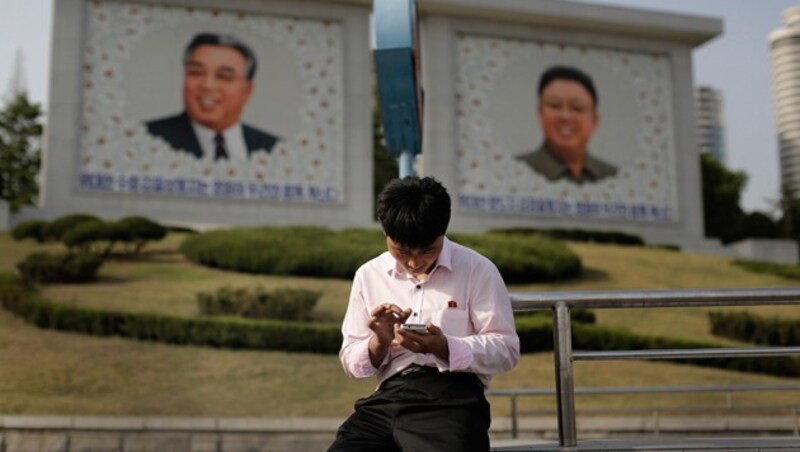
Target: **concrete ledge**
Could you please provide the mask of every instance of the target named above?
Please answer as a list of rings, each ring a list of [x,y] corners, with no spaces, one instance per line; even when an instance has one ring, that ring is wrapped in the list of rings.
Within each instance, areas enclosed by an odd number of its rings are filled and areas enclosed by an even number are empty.
[[[10,429],[39,430],[60,430],[71,429],[73,426],[73,418],[66,416],[4,416],[0,418],[0,427],[6,430]]]
[[[149,417],[143,419],[144,430],[151,431],[215,431],[219,430],[219,419],[211,418],[206,418],[176,417],[172,418],[158,417]]]
[[[75,416],[0,416],[0,450],[15,451],[96,450],[155,451],[200,451],[249,452],[255,450],[306,452],[324,450],[329,446],[343,418],[207,418],[173,417]],[[791,436],[798,427],[793,416],[703,418],[661,417],[659,421],[660,436],[655,436],[653,418],[649,416],[618,417],[586,417],[578,419],[578,446],[571,451],[623,451],[730,450],[735,451],[800,450],[800,436]],[[560,450],[557,438],[558,427],[554,415],[519,419],[519,430],[522,438],[511,440],[511,423],[508,417],[494,418],[490,432],[492,449],[496,451],[517,451]],[[621,439],[614,436],[640,436],[633,439]]]
[[[637,439],[602,439],[579,441],[576,447],[565,449],[572,452],[583,451],[712,451],[720,452],[724,451],[755,452],[772,450],[795,451],[800,450],[800,438],[796,437],[768,438],[659,438]],[[562,450],[556,442],[529,441],[521,440],[510,440],[510,441],[493,443],[492,450],[498,452],[527,451],[555,451]]]
[[[72,418],[72,428],[80,430],[105,431],[116,431],[145,430],[145,418],[138,417],[90,416],[76,416]]]
[[[344,418],[232,418],[164,417],[84,416],[0,416],[0,430],[111,432],[133,432],[158,434],[163,432],[225,434],[251,433],[258,434],[287,433],[335,433]],[[796,429],[800,429],[799,420],[790,415],[702,417],[662,416],[658,420],[658,429],[663,432],[718,432],[722,433],[739,432],[792,432]],[[655,430],[656,425],[653,416],[609,416],[597,417],[581,416],[576,420],[579,432],[590,434],[601,432],[637,433],[648,434]],[[556,416],[523,417],[518,420],[518,431],[544,435],[559,431]],[[510,417],[495,417],[492,422],[490,433],[496,436],[508,435],[511,431],[512,425]]]
[[[228,419],[219,419],[219,430],[223,431],[238,432],[334,432],[345,419],[317,418],[232,418]]]
[[[99,432],[105,431],[126,432],[203,432],[226,433],[259,433],[288,432],[292,433],[321,432],[327,433],[336,431],[345,418],[217,418],[183,417],[135,417],[113,416],[0,416],[0,430],[23,430],[56,431],[65,430]],[[505,424],[510,426],[510,421],[506,420]]]

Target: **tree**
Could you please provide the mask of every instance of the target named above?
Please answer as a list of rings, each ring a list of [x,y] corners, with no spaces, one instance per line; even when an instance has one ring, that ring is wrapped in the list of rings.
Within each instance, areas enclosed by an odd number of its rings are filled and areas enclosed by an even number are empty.
[[[782,216],[779,222],[782,234],[785,237],[800,241],[800,200],[794,192],[787,185],[783,185],[781,191],[781,197],[779,205],[782,212]]]
[[[736,240],[743,238],[777,238],[781,237],[781,229],[778,223],[773,220],[770,216],[762,212],[754,211],[744,216],[736,228]]]
[[[741,193],[747,183],[747,175],[742,171],[730,171],[719,162],[707,153],[702,153],[701,158],[702,184],[704,211],[705,231],[706,237],[716,237],[727,243],[737,239],[736,234],[738,224],[742,221],[745,215],[739,204]]]
[[[747,174],[742,171],[730,171],[708,153],[702,153],[701,162],[705,228],[705,236],[720,238],[724,244],[747,238],[778,238],[781,234],[780,226],[768,215],[757,211],[745,213],[739,205],[741,193],[747,182]]]
[[[41,153],[40,142],[43,129],[40,119],[42,112],[40,106],[29,101],[25,92],[19,92],[5,107],[0,113],[0,198],[7,201],[12,212],[16,212],[24,205],[34,204],[38,195],[38,185],[36,179],[40,167]]]

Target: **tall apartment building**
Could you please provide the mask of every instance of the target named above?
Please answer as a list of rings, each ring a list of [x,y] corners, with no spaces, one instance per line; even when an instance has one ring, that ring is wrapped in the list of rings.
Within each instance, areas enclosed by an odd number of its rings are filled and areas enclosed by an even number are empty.
[[[789,8],[782,13],[783,27],[772,32],[769,36],[770,41],[773,78],[773,87],[779,144],[781,176],[781,184],[790,190],[795,196],[800,195],[800,6]]]
[[[721,91],[709,86],[700,86],[695,88],[695,98],[696,140],[699,152],[708,152],[718,161],[724,164],[726,156],[725,150],[724,129],[723,96]]]

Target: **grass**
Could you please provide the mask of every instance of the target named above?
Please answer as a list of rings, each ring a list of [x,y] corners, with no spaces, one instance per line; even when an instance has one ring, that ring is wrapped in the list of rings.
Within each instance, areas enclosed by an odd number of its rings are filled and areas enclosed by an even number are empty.
[[[375,380],[350,381],[344,374],[336,356],[259,351],[237,351],[147,343],[114,338],[99,338],[37,329],[0,310],[0,414],[164,415],[253,417],[302,416],[344,417],[350,413],[354,401],[372,391]],[[58,301],[110,309],[126,309],[186,316],[196,316],[195,292],[216,289],[223,285],[262,285],[266,288],[293,287],[321,290],[324,294],[313,314],[320,320],[340,322],[349,293],[350,281],[249,275],[204,268],[188,262],[176,250],[183,236],[174,233],[165,240],[148,248],[141,260],[112,260],[101,268],[99,282],[84,286],[59,285],[43,288],[43,297]],[[569,246],[582,257],[587,277],[563,283],[512,286],[511,291],[653,289],[716,287],[772,287],[792,285],[792,281],[769,275],[750,273],[724,259],[655,249],[576,243]],[[659,362],[577,362],[574,378],[577,386],[620,386],[764,383],[784,382],[788,379]],[[618,325],[643,334],[659,334],[698,339],[709,339],[704,309],[597,310],[599,324]],[[517,369],[495,378],[493,388],[554,386],[551,354],[524,355]],[[712,403],[722,395],[671,395],[578,397],[578,407]],[[13,271],[15,262],[42,246],[30,242],[12,243],[7,234],[0,234],[0,273]],[[783,403],[786,395],[763,393],[735,395],[737,403]],[[551,397],[521,399],[520,409],[553,408]],[[507,398],[492,399],[494,416],[506,416],[510,410]],[[796,306],[756,310],[800,317]],[[44,245],[57,250],[58,245]]]

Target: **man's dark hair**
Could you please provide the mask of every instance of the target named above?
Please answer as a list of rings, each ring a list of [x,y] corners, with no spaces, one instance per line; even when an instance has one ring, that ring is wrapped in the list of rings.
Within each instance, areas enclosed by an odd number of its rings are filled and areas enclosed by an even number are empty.
[[[249,46],[234,36],[229,34],[221,34],[204,32],[194,36],[187,46],[184,52],[184,65],[188,63],[190,57],[193,51],[197,48],[204,45],[210,45],[230,47],[243,55],[246,61],[246,75],[248,80],[252,80],[255,74],[257,66],[257,62],[255,54]]]
[[[580,84],[588,91],[592,98],[596,108],[599,101],[594,84],[590,76],[584,72],[576,68],[568,66],[553,66],[544,71],[539,79],[538,92],[540,97],[545,88],[554,80],[568,80],[576,82]]]
[[[377,207],[377,215],[385,234],[395,242],[401,245],[412,248],[421,248],[430,245],[440,236],[445,234],[449,223],[451,212],[451,200],[445,188],[441,183],[430,177],[419,178],[410,176],[402,179],[394,179],[388,183],[378,196]]]

